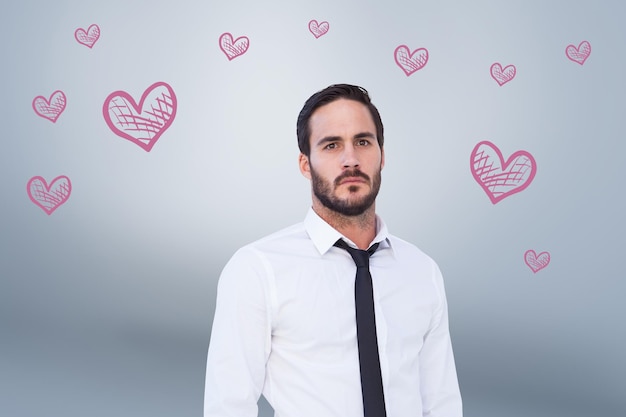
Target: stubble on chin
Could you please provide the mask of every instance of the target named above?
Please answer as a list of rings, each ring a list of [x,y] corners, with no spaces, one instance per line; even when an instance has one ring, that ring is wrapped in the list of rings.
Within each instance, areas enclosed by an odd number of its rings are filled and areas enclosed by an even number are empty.
[[[340,216],[349,217],[354,217],[361,216],[374,207],[375,200],[379,190],[381,181],[381,174],[380,169],[375,175],[374,181],[370,180],[369,176],[359,171],[354,171],[345,173],[335,179],[334,183],[324,180],[311,166],[311,178],[312,190],[315,197],[330,213]],[[360,198],[352,196],[343,199],[336,196],[335,192],[340,185],[343,179],[351,176],[360,177],[367,180],[370,187],[370,192]],[[347,191],[351,194],[357,193],[363,185],[349,185]]]

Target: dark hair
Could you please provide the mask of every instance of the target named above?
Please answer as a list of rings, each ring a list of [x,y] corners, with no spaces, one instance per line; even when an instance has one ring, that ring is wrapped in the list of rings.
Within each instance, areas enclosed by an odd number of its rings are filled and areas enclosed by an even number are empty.
[[[368,91],[361,87],[347,84],[334,84],[312,95],[305,103],[297,119],[297,137],[299,149],[304,155],[309,156],[310,152],[310,133],[309,121],[311,116],[318,108],[335,101],[339,99],[345,99],[357,101],[365,105],[370,112],[376,128],[376,136],[380,147],[383,148],[384,138],[384,131],[382,121],[379,113],[377,109],[372,103]]]

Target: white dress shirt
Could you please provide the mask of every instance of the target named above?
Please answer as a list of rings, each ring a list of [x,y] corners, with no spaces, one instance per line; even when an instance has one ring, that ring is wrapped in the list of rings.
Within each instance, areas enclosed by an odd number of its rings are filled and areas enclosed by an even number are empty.
[[[219,279],[216,307],[208,355],[206,375],[204,417],[253,417],[258,415],[257,402],[262,393],[274,409],[276,417],[363,417],[363,410],[356,331],[354,288],[356,267],[348,251],[332,246],[340,237],[356,248],[355,244],[340,234],[310,209],[304,222],[285,229],[246,246],[237,251],[225,267]],[[462,417],[462,408],[448,327],[447,305],[441,273],[434,261],[414,246],[389,234],[382,220],[377,216],[377,235],[372,243],[380,242],[379,249],[369,258],[373,285],[377,333],[387,417]]]

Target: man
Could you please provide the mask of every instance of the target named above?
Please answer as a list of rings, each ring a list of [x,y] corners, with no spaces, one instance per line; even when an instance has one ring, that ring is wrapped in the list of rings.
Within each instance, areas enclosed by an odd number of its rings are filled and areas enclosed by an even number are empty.
[[[225,266],[219,281],[216,309],[208,356],[205,393],[205,417],[257,416],[257,400],[262,393],[274,409],[277,417],[461,417],[462,409],[448,328],[447,306],[442,278],[437,265],[416,247],[388,233],[386,226],[375,212],[375,201],[381,182],[381,171],[385,163],[383,126],[379,113],[364,88],[344,84],[327,87],[307,100],[297,120],[300,172],[311,181],[312,205],[303,223],[285,229],[240,249]],[[365,261],[356,260],[365,253]]]

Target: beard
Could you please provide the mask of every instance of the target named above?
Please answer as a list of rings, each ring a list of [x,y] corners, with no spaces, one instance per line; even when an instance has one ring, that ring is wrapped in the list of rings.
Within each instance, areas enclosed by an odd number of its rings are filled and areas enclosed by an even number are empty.
[[[350,170],[346,171],[336,178],[332,184],[323,178],[310,166],[312,189],[314,194],[323,206],[339,214],[346,216],[358,216],[362,214],[371,207],[374,203],[380,188],[381,180],[381,168],[375,173],[373,182],[369,176],[359,170]],[[349,197],[345,199],[340,199],[334,194],[334,190],[342,183],[340,182],[349,177],[359,177],[368,181],[371,185],[371,189],[368,194],[358,198]],[[357,192],[361,185],[352,185],[347,188],[350,194]]]

